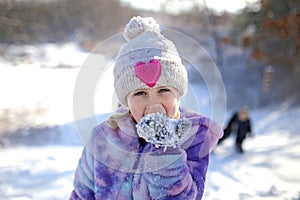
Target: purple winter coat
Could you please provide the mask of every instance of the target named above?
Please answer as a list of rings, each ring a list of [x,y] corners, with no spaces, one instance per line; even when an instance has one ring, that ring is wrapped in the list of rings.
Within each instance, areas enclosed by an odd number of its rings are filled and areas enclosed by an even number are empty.
[[[75,173],[74,182],[74,187],[70,199],[84,199],[127,200],[134,199],[138,200],[155,199],[181,199],[190,200],[195,199],[200,200],[203,195],[205,183],[205,179],[209,161],[209,153],[215,146],[223,133],[222,129],[210,120],[194,112],[185,109],[181,109],[181,118],[185,118],[191,120],[192,126],[184,138],[180,147],[169,147],[165,152],[163,148],[158,148],[142,139],[137,137],[136,128],[135,124],[131,119],[127,109],[121,108],[106,121],[94,128],[90,142],[86,144]]]

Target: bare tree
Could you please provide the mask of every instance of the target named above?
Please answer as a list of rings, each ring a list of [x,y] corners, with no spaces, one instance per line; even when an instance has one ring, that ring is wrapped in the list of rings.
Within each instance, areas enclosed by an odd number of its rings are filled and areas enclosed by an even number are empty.
[[[212,11],[208,9],[207,5],[206,0],[201,0],[203,1],[204,9],[206,16],[205,24],[208,29],[209,35],[211,35],[213,42],[214,40],[215,57],[215,61],[221,72],[222,74],[223,68],[223,50],[221,42],[221,37],[220,37],[216,28],[216,21],[215,17],[212,13]]]

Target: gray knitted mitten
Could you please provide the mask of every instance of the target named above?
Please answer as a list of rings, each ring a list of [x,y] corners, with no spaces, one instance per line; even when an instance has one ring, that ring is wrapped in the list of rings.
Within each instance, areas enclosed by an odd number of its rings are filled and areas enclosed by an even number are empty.
[[[191,126],[191,121],[184,119],[173,119],[169,118],[162,114],[157,113],[153,113],[143,117],[140,121],[136,126],[138,135],[143,138],[148,142],[155,144],[156,147],[163,147],[165,151],[167,147],[177,147],[180,143],[181,140],[185,134],[187,134]]]

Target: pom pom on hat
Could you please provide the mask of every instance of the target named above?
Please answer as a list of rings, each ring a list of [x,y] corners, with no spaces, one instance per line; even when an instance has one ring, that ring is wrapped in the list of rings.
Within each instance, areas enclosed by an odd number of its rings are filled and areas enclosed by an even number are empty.
[[[187,72],[183,64],[176,48],[173,42],[164,37],[161,33],[159,26],[152,17],[145,18],[139,17],[133,17],[125,27],[123,34],[123,36],[128,42],[119,51],[114,68],[114,85],[117,96],[121,104],[127,106],[127,95],[132,91],[138,89],[142,89],[151,87],[170,86],[174,87],[178,92],[180,98],[186,93],[188,84]],[[146,68],[151,66],[151,70],[148,69],[141,72],[141,68],[147,69]],[[142,63],[144,66],[140,67]]]
[[[133,17],[125,27],[123,34],[123,37],[128,41],[132,40],[132,39],[149,29],[155,29],[159,30],[159,24],[157,24],[155,20],[151,17],[143,18],[139,16],[135,17]]]

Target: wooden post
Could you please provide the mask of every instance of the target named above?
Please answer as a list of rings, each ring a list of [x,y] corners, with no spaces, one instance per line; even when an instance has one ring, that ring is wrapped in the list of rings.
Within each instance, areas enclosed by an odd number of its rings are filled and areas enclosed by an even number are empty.
[[[274,70],[273,66],[272,65],[268,65],[265,69],[264,74],[264,76],[262,88],[264,92],[265,92],[269,91],[272,81]]]

